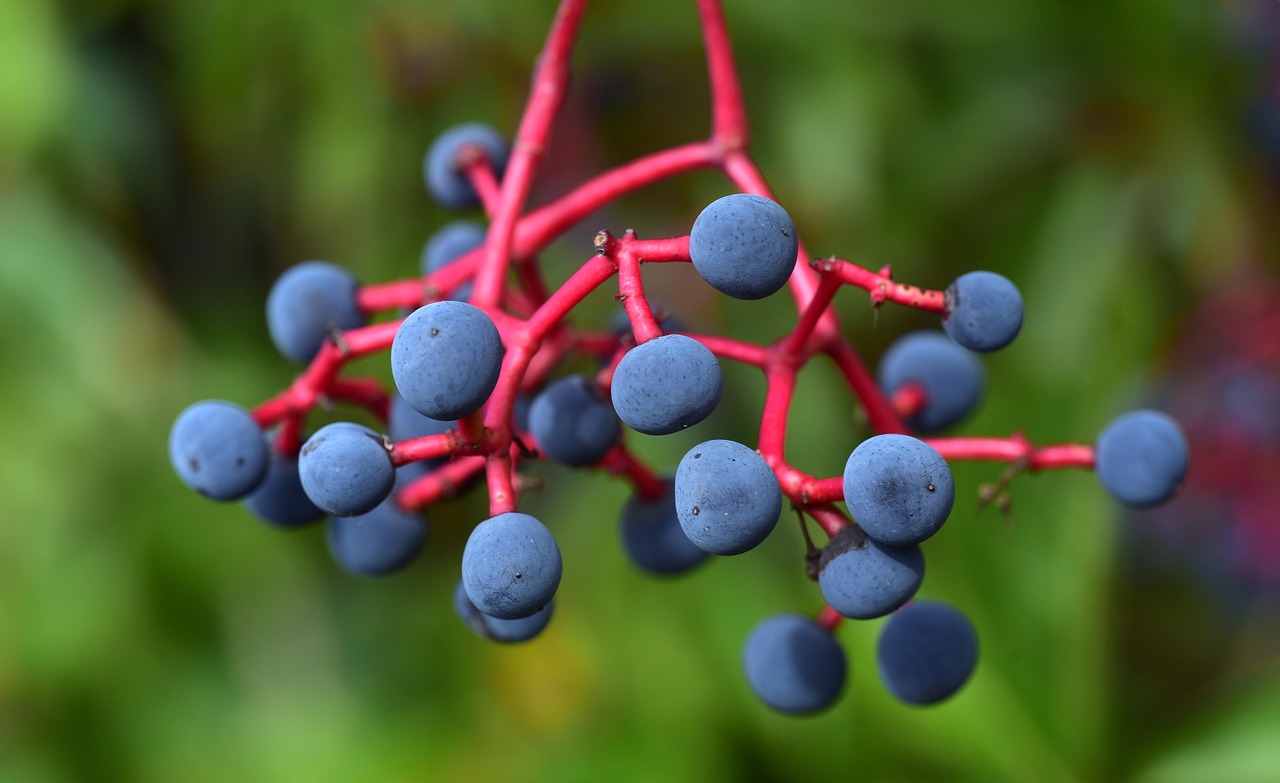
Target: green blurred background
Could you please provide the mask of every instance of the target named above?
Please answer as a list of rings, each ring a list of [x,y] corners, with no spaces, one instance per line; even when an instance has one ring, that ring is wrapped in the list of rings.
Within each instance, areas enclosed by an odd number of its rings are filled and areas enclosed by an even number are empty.
[[[181,486],[166,461],[166,431],[184,405],[208,397],[256,405],[297,373],[271,350],[262,313],[269,282],[292,262],[327,257],[371,282],[414,274],[423,241],[448,219],[421,188],[420,157],[436,132],[466,119],[513,129],[554,3],[483,0],[312,2],[10,0],[0,4],[0,717],[0,781],[734,781],[743,780],[1280,781],[1280,643],[1274,585],[1240,584],[1211,551],[1186,547],[1153,563],[1154,548],[1085,472],[1020,477],[1011,516],[973,513],[979,484],[998,477],[998,466],[957,466],[958,506],[946,531],[928,544],[924,594],[960,605],[978,626],[983,654],[976,676],[952,702],[923,711],[893,703],[874,677],[875,621],[840,628],[852,669],[846,695],[830,713],[799,720],[771,714],[749,694],[737,665],[743,638],[767,614],[817,609],[818,590],[802,576],[803,543],[789,515],[763,547],[674,581],[646,579],[623,560],[615,524],[625,487],[606,477],[538,467],[546,485],[526,505],[555,529],[567,561],[553,627],[529,645],[504,649],[476,639],[449,606],[462,541],[486,508],[473,496],[431,510],[432,543],[417,564],[388,580],[352,579],[330,563],[319,527],[287,534],[260,525],[236,504],[212,505]],[[1266,50],[1280,30],[1263,6],[1170,0],[910,0],[894,3],[728,2],[760,163],[814,255],[836,254],[934,288],[975,267],[996,270],[1019,282],[1029,317],[1017,343],[987,360],[989,396],[965,432],[1087,442],[1115,414],[1156,398],[1186,334],[1216,328],[1194,318],[1194,305],[1224,279],[1276,270],[1275,176],[1247,121],[1265,90]],[[689,0],[646,0],[593,7],[577,51],[575,84],[535,198],[546,199],[610,164],[707,134],[707,91],[695,17]],[[703,174],[664,184],[612,206],[546,252],[547,275],[561,280],[584,259],[598,227],[656,236],[686,233],[700,206],[728,191],[719,176]],[[833,476],[865,430],[829,368],[817,365],[803,378],[788,446],[800,468]],[[793,322],[787,299],[725,304],[678,269],[652,269],[652,290],[694,326],[770,341]],[[725,402],[712,420],[669,440],[634,438],[640,452],[668,468],[697,440],[752,436],[764,385],[755,374],[733,369]],[[839,301],[849,335],[871,360],[897,335],[930,320],[847,291]],[[581,324],[604,325],[615,306],[603,295],[584,305]]]

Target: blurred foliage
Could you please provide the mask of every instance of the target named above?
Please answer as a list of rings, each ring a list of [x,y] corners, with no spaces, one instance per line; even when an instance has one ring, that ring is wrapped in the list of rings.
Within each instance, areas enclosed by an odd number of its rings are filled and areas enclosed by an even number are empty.
[[[513,129],[553,3],[480,0],[282,3],[10,0],[0,10],[0,436],[0,781],[462,781],[1011,780],[1270,781],[1280,776],[1280,645],[1275,598],[1233,606],[1195,580],[1193,566],[1144,582],[1141,546],[1121,546],[1126,521],[1088,473],[1020,477],[1011,518],[971,513],[978,485],[999,475],[994,466],[959,465],[957,509],[946,532],[930,543],[924,594],[959,604],[978,626],[984,655],[975,678],[954,701],[926,711],[893,704],[874,676],[875,621],[841,627],[853,671],[846,697],[826,715],[801,721],[770,714],[747,691],[737,665],[741,640],[768,613],[816,609],[819,593],[801,575],[802,542],[789,516],[760,551],[715,561],[684,580],[654,581],[631,570],[617,547],[618,481],[551,468],[527,507],[555,529],[567,561],[556,617],[545,637],[515,650],[479,642],[455,619],[449,601],[463,539],[485,507],[472,497],[430,511],[433,541],[419,564],[387,581],[353,580],[330,565],[319,528],[285,535],[256,524],[239,506],[209,504],[179,485],[166,461],[167,428],[182,406],[206,397],[256,404],[297,372],[272,354],[261,312],[268,285],[285,266],[310,257],[334,259],[369,281],[412,275],[424,239],[447,219],[420,187],[420,156],[438,130],[467,119]],[[1276,270],[1275,176],[1243,130],[1279,26],[1253,5],[1179,1],[800,3],[736,0],[728,5],[761,165],[815,255],[837,254],[935,288],[973,267],[997,270],[1019,282],[1027,301],[1028,325],[1013,347],[988,359],[989,399],[965,431],[1087,443],[1111,416],[1148,398],[1173,348],[1174,327],[1202,293],[1243,265]],[[691,1],[605,2],[590,11],[577,52],[575,81],[536,198],[542,201],[608,165],[707,133],[705,73]],[[601,226],[655,236],[685,233],[699,207],[727,190],[720,177],[703,174],[659,185],[595,216],[544,255],[549,277],[567,277]],[[789,445],[801,468],[833,475],[864,431],[830,369],[818,366],[802,379]],[[653,295],[699,327],[770,341],[793,321],[786,296],[757,303],[719,302],[677,268],[652,270]],[[645,456],[670,467],[696,439],[752,436],[764,384],[736,368],[722,409],[693,433],[636,441]],[[873,312],[851,291],[838,301],[855,343],[873,359],[893,337],[930,319],[896,308]],[[613,305],[604,295],[590,302],[583,319],[603,324]]]

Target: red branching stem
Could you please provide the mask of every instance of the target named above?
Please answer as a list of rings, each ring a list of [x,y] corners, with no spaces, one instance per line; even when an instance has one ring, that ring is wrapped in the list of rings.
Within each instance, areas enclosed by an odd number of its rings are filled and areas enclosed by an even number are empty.
[[[338,349],[339,355],[335,361],[340,365],[346,361],[377,353],[389,349],[403,320],[403,319],[366,326],[343,332],[341,336],[343,345],[335,346],[333,342],[326,343],[326,349],[332,345]]]
[[[545,294],[540,297],[532,298],[523,290],[514,286],[504,289],[504,302],[512,317],[526,319],[532,315],[541,304],[545,303]],[[527,268],[527,265],[516,264],[516,269]]]
[[[711,144],[699,142],[647,155],[608,171],[590,180],[549,204],[530,213],[517,223],[512,250],[518,270],[534,266],[522,260],[534,256],[565,231],[605,205],[629,193],[676,175],[714,166],[716,159]],[[405,308],[415,308],[456,288],[474,274],[485,256],[482,248],[462,257],[432,275],[428,284],[417,278],[363,286],[358,291],[358,305],[363,312],[374,313]],[[666,257],[646,241],[646,252],[653,255],[642,260],[651,262],[688,260],[687,248],[682,254],[674,247]],[[538,295],[537,287],[521,276],[525,288],[536,301],[546,300],[545,293]],[[679,242],[680,238],[656,241]],[[433,297],[423,295],[434,291]]]
[[[516,509],[516,489],[512,474],[514,462],[509,452],[513,432],[512,413],[516,396],[524,385],[526,376],[549,335],[558,328],[571,310],[617,271],[617,265],[607,256],[595,255],[584,264],[524,323],[501,319],[500,331],[507,350],[495,389],[487,403],[484,424],[491,455],[486,470],[489,487],[491,512],[495,514]],[[554,362],[543,365],[549,371]],[[558,358],[560,351],[556,350],[553,358]]]
[[[773,193],[753,160],[743,151],[732,151],[724,158],[724,169],[731,182],[744,192],[759,195],[777,202],[777,198]],[[789,286],[798,309],[813,299],[818,284],[816,272],[808,266],[809,254],[800,241],[797,256],[797,262],[789,281]],[[825,334],[839,331],[834,312],[829,311],[824,314],[818,329]]]
[[[513,477],[513,461],[508,453],[495,453],[489,455],[485,464],[486,479],[489,487],[490,515],[494,516],[516,510],[518,498]]]
[[[541,346],[528,362],[520,383],[520,390],[528,392],[540,389],[555,371],[563,359],[573,348],[573,333],[569,330],[563,329],[551,333],[543,339]]]
[[[485,262],[478,271],[472,301],[481,308],[490,308],[498,304],[511,253],[511,247],[518,219],[526,204],[533,180],[544,155],[552,124],[562,105],[569,86],[570,61],[579,26],[588,0],[563,0],[557,11],[533,77],[532,87],[503,178],[501,198],[493,215],[485,246]]]
[[[628,316],[637,344],[653,339],[661,335],[662,331],[645,296],[643,282],[640,271],[640,259],[624,244],[614,256],[618,266],[619,297]]]
[[[619,242],[642,263],[690,262],[689,248],[690,237],[686,235],[677,237],[661,239],[637,239],[632,235],[628,234]]]
[[[712,138],[720,148],[727,150],[745,149],[749,142],[749,129],[741,87],[721,2],[717,0],[699,0],[698,9],[703,33],[712,99]]]
[[[815,504],[820,503],[829,503],[844,500],[843,479],[842,475],[830,478],[820,479],[814,479],[806,483],[801,490],[801,497],[804,502]]]
[[[714,147],[707,142],[696,142],[647,155],[609,170],[586,182],[547,205],[532,212],[523,219],[515,236],[514,253],[518,257],[535,253],[592,213],[627,194],[672,177],[697,170],[715,167],[718,159]]]
[[[540,342],[548,332],[562,322],[570,311],[588,295],[616,273],[617,267],[613,260],[605,256],[597,255],[586,262],[567,280],[527,322],[527,339]]]
[[[788,414],[795,388],[797,366],[795,357],[776,347],[769,352],[769,362],[765,369],[767,387],[759,432],[758,449],[765,460],[776,471],[784,462],[784,453]]]
[[[610,394],[613,378],[619,364],[626,354],[629,343],[619,343],[619,348],[597,372],[594,376],[597,390],[601,395],[606,396]]]
[[[339,371],[346,361],[379,352],[390,347],[401,321],[395,321],[350,330],[340,334],[341,344],[328,340],[323,344],[307,370],[286,390],[251,411],[255,421],[264,428],[272,425],[291,415],[303,416],[311,410],[321,396],[329,394]]]
[[[436,469],[412,482],[396,493],[396,502],[402,508],[408,511],[415,512],[425,507],[455,496],[469,481],[477,476],[484,468],[486,461],[483,457],[469,456],[457,458]]]
[[[642,462],[621,443],[608,452],[600,462],[600,466],[612,474],[624,477],[634,485],[638,495],[645,501],[653,501],[663,496],[665,489],[664,481],[650,468]]]
[[[927,402],[927,393],[923,386],[913,382],[909,382],[895,390],[890,399],[890,403],[895,412],[905,420],[909,420],[921,412]]]
[[[836,507],[829,503],[817,503],[805,507],[803,511],[813,518],[829,537],[832,537],[852,524],[848,517]]]
[[[516,258],[514,263],[517,281],[528,302],[532,305],[531,312],[546,301],[548,294],[538,266],[531,258]]]
[[[1038,447],[1031,444],[1020,432],[1006,438],[984,437],[957,437],[929,438],[924,440],[948,460],[990,461],[1011,463],[1020,462],[1031,470],[1080,468],[1091,470],[1094,466],[1094,450],[1092,446],[1083,444],[1060,444]]]
[[[605,361],[617,351],[621,343],[621,338],[618,334],[611,332],[592,332],[583,331],[572,334],[572,346],[574,351]]]
[[[795,328],[782,343],[782,349],[795,357],[805,357],[808,352],[808,343],[821,319],[829,311],[830,305],[840,286],[840,281],[824,276],[820,281],[818,287],[813,296],[803,310]]]
[[[274,439],[274,447],[279,454],[296,458],[303,444],[303,417],[298,415],[288,415],[281,420],[279,429]]]
[[[411,278],[382,284],[361,286],[357,293],[357,304],[363,312],[370,315],[382,312],[417,308],[429,301],[437,301],[467,281],[472,275],[475,267],[482,257],[482,249],[477,249],[463,256],[452,263],[426,277]]]
[[[485,425],[490,431],[491,442],[500,444],[510,441],[513,423],[511,417],[516,397],[521,389],[522,383],[537,347],[523,342],[510,348],[504,358],[498,382],[486,406]]]
[[[766,367],[769,362],[769,348],[715,335],[687,333],[691,337],[695,338],[719,357],[762,368]]]
[[[424,303],[427,286],[420,277],[374,285],[367,285],[360,287],[357,293],[357,305],[363,313],[370,314],[400,309],[415,309]]]
[[[842,615],[830,606],[824,604],[815,621],[818,625],[830,633],[834,633],[845,619]]]
[[[478,411],[457,421],[457,432],[462,444],[469,447],[483,449],[487,442],[487,432],[484,425],[483,413]]]
[[[261,428],[265,429],[289,419],[298,417],[298,413],[295,409],[295,398],[291,387],[255,407],[250,413],[254,420]],[[280,453],[285,453],[283,448]]]
[[[900,418],[868,372],[856,351],[846,341],[836,341],[831,344],[827,351],[842,373],[861,404],[871,427],[879,434],[891,433],[908,434],[907,429]]]
[[[381,420],[386,421],[390,399],[388,394],[381,382],[373,378],[336,378],[327,386],[326,395],[336,401],[359,405],[367,409]]]
[[[942,291],[924,289],[911,285],[906,285],[894,282],[887,267],[879,272],[873,272],[842,259],[828,258],[811,261],[811,266],[822,274],[838,277],[843,283],[865,289],[869,292],[872,305],[877,307],[888,301],[941,315],[946,312],[945,295]]]
[[[423,436],[394,443],[390,450],[391,462],[397,467],[414,462],[446,456],[459,452],[464,446],[456,430],[450,430],[444,433]]]
[[[475,154],[469,157],[460,168],[462,172],[474,189],[486,214],[491,216],[498,210],[501,200],[502,191],[492,165],[482,147],[477,146]]]
[[[799,470],[779,459],[772,467],[777,478],[781,489],[785,496],[798,506],[803,507],[809,503],[809,499],[804,494],[804,490],[815,478]]]

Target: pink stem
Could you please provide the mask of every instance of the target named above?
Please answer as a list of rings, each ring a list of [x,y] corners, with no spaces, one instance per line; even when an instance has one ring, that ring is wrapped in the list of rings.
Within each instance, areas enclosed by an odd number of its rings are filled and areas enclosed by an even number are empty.
[[[1024,461],[1029,470],[1076,468],[1090,469],[1094,468],[1094,450],[1092,446],[1081,444],[1060,444],[1038,447],[1032,445],[1020,432],[1006,438],[984,437],[952,437],[924,439],[947,460],[995,461],[1011,463]]]
[[[879,306],[888,301],[941,315],[946,313],[945,294],[941,291],[924,289],[911,285],[906,285],[893,282],[887,267],[876,273],[841,259],[829,258],[812,261],[812,267],[825,275],[834,276],[844,283],[865,289],[870,293],[873,306]]]
[[[562,105],[569,86],[570,60],[578,29],[588,0],[563,0],[558,10],[536,68],[529,97],[503,178],[501,198],[493,215],[485,246],[485,263],[478,271],[472,301],[479,307],[490,308],[498,304],[510,258],[517,222],[527,201],[533,180],[544,155],[552,124]]]
[[[698,340],[718,357],[724,358],[763,368],[769,364],[769,348],[715,335],[697,334],[688,333],[688,336]]]
[[[846,619],[830,606],[824,604],[815,621],[821,627],[829,633],[833,633],[841,624]]]
[[[846,379],[867,415],[871,427],[879,434],[892,433],[907,434],[908,430],[897,413],[892,407],[866,369],[856,351],[846,342],[842,340],[831,344],[827,351]]]
[[[745,149],[749,142],[749,130],[742,91],[730,40],[720,0],[698,0],[698,7],[705,47],[712,102],[712,138],[721,150],[736,150]]]
[[[484,468],[486,461],[484,457],[462,457],[453,460],[421,477],[396,493],[396,502],[403,509],[413,512],[455,496],[464,485],[480,473]]]
[[[665,490],[665,484],[661,477],[642,462],[623,445],[619,444],[609,451],[599,465],[613,474],[625,477],[635,486],[636,492],[643,500],[652,501],[661,497]]]

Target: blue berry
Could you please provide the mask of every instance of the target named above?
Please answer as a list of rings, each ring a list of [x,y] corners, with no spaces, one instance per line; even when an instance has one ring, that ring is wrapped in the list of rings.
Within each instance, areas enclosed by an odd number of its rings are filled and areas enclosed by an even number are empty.
[[[738,299],[751,300],[767,297],[785,286],[797,262],[798,238],[793,223],[783,208],[767,198],[748,194],[734,194],[717,199],[705,208],[696,219],[691,230],[689,251],[693,265],[700,276],[720,292]]]
[[[553,382],[535,397],[530,406],[528,416],[529,429],[544,454],[554,461],[569,466],[580,467],[595,464],[619,441],[621,430],[618,418],[610,404],[598,393],[589,379],[580,375],[570,375]]]
[[[478,196],[468,179],[459,167],[458,155],[467,146],[476,145],[483,149],[493,170],[500,180],[509,156],[509,142],[497,131],[484,123],[465,123],[448,128],[433,142],[424,159],[423,174],[428,191],[443,207],[454,209],[465,209],[473,207],[479,203]]]
[[[429,239],[424,247],[421,258],[421,271],[425,276],[436,272],[484,244],[487,229],[477,222],[459,220],[446,224]],[[464,283],[454,290],[451,299],[465,301],[470,298],[472,287],[471,283]]]
[[[510,644],[525,642],[539,635],[549,623],[553,612],[554,600],[550,601],[542,608],[527,617],[512,619],[503,619],[489,616],[480,611],[468,597],[463,583],[460,579],[453,593],[453,603],[455,611],[464,624],[481,637],[496,642]]]
[[[391,368],[396,387],[407,402],[421,414],[437,420],[457,420],[476,412],[487,400],[498,380],[503,356],[503,346],[497,328],[484,312],[465,302],[443,301],[425,305],[406,317],[396,334],[391,347]]]
[[[693,544],[683,531],[676,511],[673,479],[664,479],[663,495],[648,501],[634,493],[624,505],[621,515],[621,533],[624,550],[631,562],[644,571],[655,574],[675,574],[687,571],[705,560],[708,553]]]
[[[947,335],[964,347],[976,351],[991,351],[1007,346],[1017,335],[1023,322],[1023,303],[1020,293],[1014,284],[1003,276],[988,271],[975,271],[959,276],[945,291],[945,313],[942,320],[942,326]]]
[[[909,601],[920,585],[924,574],[924,558],[918,545],[898,547],[878,543],[856,527],[848,527],[836,534],[823,549],[819,564],[819,586],[825,601],[841,615],[854,619],[870,619],[888,614]]]
[[[325,514],[307,496],[301,484],[296,455],[283,455],[268,446],[271,456],[269,465],[264,481],[242,501],[252,513],[267,524],[282,528],[296,528],[319,520]]]
[[[369,512],[347,517],[331,517],[326,533],[327,545],[332,558],[347,572],[355,575],[377,577],[397,572],[412,562],[421,550],[426,539],[427,525],[421,514],[406,511],[396,503],[394,495],[390,495]],[[396,471],[396,484],[400,485],[412,479],[419,472],[407,466]]]
[[[914,429],[923,433],[936,432],[960,421],[976,408],[983,392],[984,378],[982,366],[975,355],[938,331],[917,331],[902,336],[891,345],[883,356],[878,368],[879,385],[886,394],[891,395],[907,384],[918,384],[925,393],[925,405],[906,422]]]
[[[299,472],[302,485],[307,494],[318,507],[335,516],[352,516],[370,512],[389,495],[394,483],[395,471],[381,435],[361,425],[344,421],[323,426],[305,442],[299,456]]]
[[[742,444],[728,440],[711,440],[694,447],[682,459],[677,469],[674,488],[677,513],[683,532],[698,547],[711,554],[732,555],[746,552],[764,541],[775,526],[781,512],[782,493],[774,472],[758,453]]]
[[[311,361],[335,328],[345,330],[364,326],[365,318],[357,303],[358,281],[349,271],[335,264],[322,261],[310,261],[294,265],[278,278],[269,292],[266,309],[268,329],[273,342],[282,355],[295,362],[304,363]]]
[[[850,513],[870,537],[881,543],[902,546],[919,543],[934,534],[947,519],[954,501],[954,485],[949,466],[940,454],[922,441],[906,435],[884,434],[867,439],[856,447],[847,461],[843,476],[844,497]]]
[[[783,614],[768,618],[756,626],[744,644],[743,665],[748,683],[754,693],[768,706],[780,712],[799,715],[815,713],[828,708],[842,693],[847,667],[844,651],[829,632],[810,619],[797,614]]]
[[[562,565],[560,550],[550,531],[537,518],[518,512],[506,512],[486,520],[474,528],[464,548],[462,559],[462,579],[468,597],[483,614],[503,619],[528,617],[543,608],[551,601],[561,579]]]
[[[877,659],[879,676],[886,689],[898,700],[914,705],[928,705],[947,699],[963,686],[975,668],[978,654],[977,634],[969,620],[957,609],[937,601],[916,601],[895,612],[884,626],[877,644]]]
[[[1095,467],[1098,478],[1105,488],[1122,503],[1133,508],[1150,508],[1166,502],[1176,493],[1185,476],[1189,458],[1187,442],[1177,422],[1167,414],[1152,410],[1140,410],[1125,414],[1112,421],[1098,436],[1095,446]]]
[[[269,456],[262,430],[247,410],[230,402],[218,401],[203,401],[191,405],[179,414],[170,431],[169,452],[171,463],[181,480],[192,489],[213,500],[233,500],[246,496],[262,482],[268,470]]]
[[[635,346],[625,354],[616,368],[611,387],[613,405],[619,418],[631,428],[650,435],[665,435],[687,428],[705,419],[715,408],[721,397],[723,381],[719,362],[709,349],[695,339],[680,334],[668,334]]]

